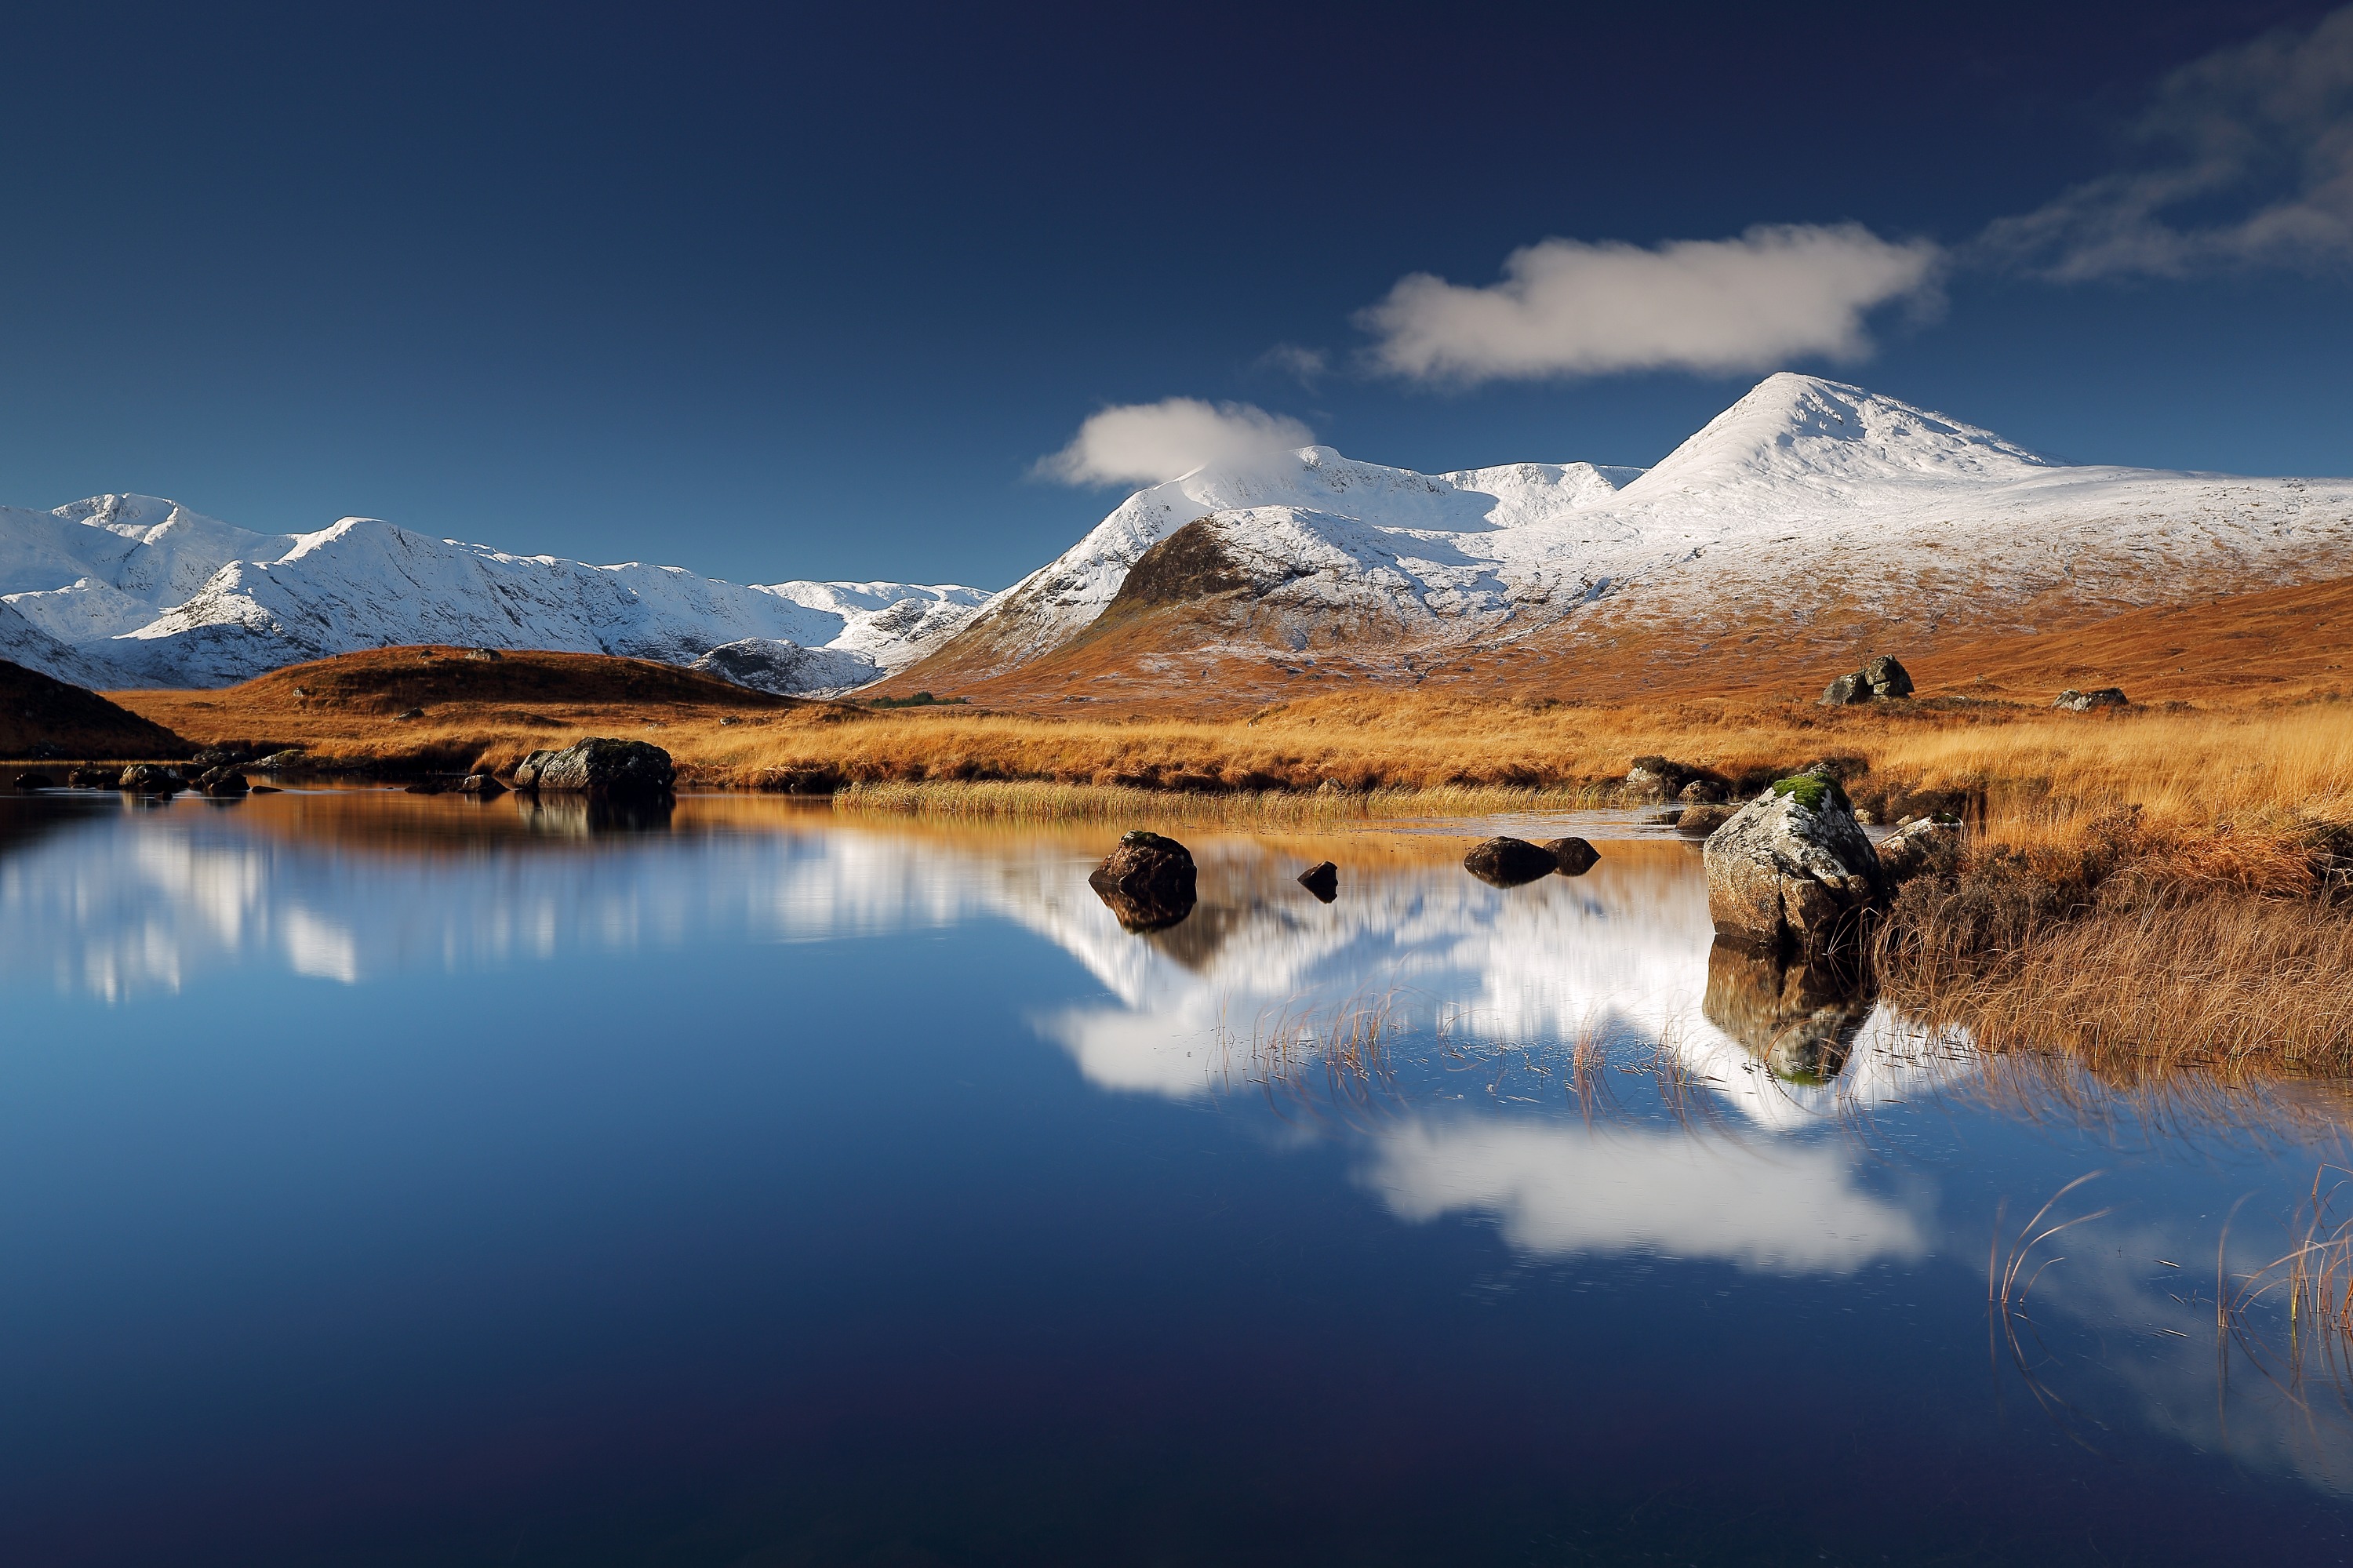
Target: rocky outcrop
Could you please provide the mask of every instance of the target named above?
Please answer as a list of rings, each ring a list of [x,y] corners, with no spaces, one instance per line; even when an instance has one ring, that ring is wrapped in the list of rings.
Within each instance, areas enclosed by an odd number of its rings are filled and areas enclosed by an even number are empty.
[[[1702,1012],[1710,1022],[1751,1052],[1778,1077],[1795,1084],[1823,1085],[1834,1078],[1851,1056],[1854,1040],[1870,1011],[1871,997],[1855,975],[1823,961],[1792,961],[1785,955],[1759,952],[1743,945],[1719,940],[1711,949]]]
[[[1820,705],[1831,706],[1904,698],[1914,694],[1914,683],[1899,660],[1888,655],[1873,655],[1862,668],[1831,682],[1819,700]]]
[[[1507,888],[1524,885],[1556,872],[1558,864],[1551,850],[1516,838],[1500,835],[1482,842],[1467,853],[1461,863],[1470,874],[1489,885]]]
[[[1090,875],[1089,884],[1126,929],[1138,932],[1162,929],[1184,920],[1193,910],[1198,900],[1196,865],[1188,850],[1179,842],[1148,831],[1135,830],[1124,833],[1110,855]]]
[[[656,799],[668,796],[674,787],[675,772],[670,755],[663,748],[640,741],[596,736],[557,752],[534,752],[516,769],[516,787],[547,792],[584,792],[618,799]]]
[[[1843,948],[1859,933],[1862,914],[1884,903],[1890,888],[1885,874],[1843,790],[1834,779],[1811,772],[1779,780],[1709,836],[1704,851],[1711,916],[1719,938],[1763,952],[1823,954]]]
[[[1321,902],[1329,905],[1336,898],[1337,869],[1335,863],[1324,861],[1312,866],[1301,874],[1297,880],[1312,895]]]
[[[1578,837],[1563,837],[1545,842],[1539,846],[1552,856],[1556,868],[1561,874],[1573,877],[1582,875],[1593,866],[1600,858],[1598,851],[1587,841]]]
[[[2053,708],[2074,712],[2085,712],[2105,708],[2119,708],[2128,705],[2126,695],[2120,688],[2110,687],[2084,691],[2070,689],[2062,692],[2052,705]]]
[[[1962,842],[1962,826],[1957,820],[1917,819],[1880,841],[1876,847],[1878,861],[1891,884],[1899,884],[1923,874],[1949,877],[1957,871]]]

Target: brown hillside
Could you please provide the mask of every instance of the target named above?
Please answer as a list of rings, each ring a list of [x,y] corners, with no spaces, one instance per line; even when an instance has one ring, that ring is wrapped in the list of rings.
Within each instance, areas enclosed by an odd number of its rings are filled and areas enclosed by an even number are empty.
[[[1976,694],[2042,701],[2067,686],[2123,684],[2136,699],[2228,702],[2345,685],[2353,657],[2353,577],[2119,611],[2052,603],[2019,608],[2042,623],[2037,632],[1987,636],[1979,629],[1889,620],[1856,607],[1796,618],[1762,609],[1668,629],[1615,621],[1607,609],[1520,641],[1477,649],[1409,649],[1400,653],[1378,635],[1341,634],[1302,652],[1265,645],[1247,621],[1247,594],[1203,580],[1199,596],[1122,594],[1093,627],[1047,656],[1005,674],[959,684],[952,661],[928,661],[874,689],[890,694],[921,687],[1001,709],[1072,713],[1081,702],[1098,711],[1214,715],[1372,687],[1435,689],[1468,696],[1546,696],[1604,704],[1722,693],[1810,695],[1875,651],[1903,657],[1926,694]]]
[[[187,756],[193,748],[176,734],[93,693],[5,661],[0,661],[0,756],[10,758],[170,759]]]
[[[509,760],[540,746],[561,746],[587,734],[634,735],[678,723],[762,723],[776,715],[830,708],[830,705],[771,694],[659,662],[605,655],[510,651],[492,657],[461,647],[431,645],[370,650],[288,667],[230,688],[211,690],[132,690],[111,694],[123,705],[205,744],[237,744],[257,748],[301,747],[318,756],[361,759],[398,758],[435,767],[464,767],[487,755]]]

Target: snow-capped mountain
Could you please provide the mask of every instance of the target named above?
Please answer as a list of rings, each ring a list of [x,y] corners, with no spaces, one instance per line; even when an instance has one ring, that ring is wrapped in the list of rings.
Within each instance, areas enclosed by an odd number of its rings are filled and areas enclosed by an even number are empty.
[[[738,585],[642,563],[601,567],[550,556],[521,556],[415,533],[375,519],[347,518],[313,534],[268,535],[244,530],[155,497],[101,496],[45,513],[0,507],[0,656],[79,684],[204,686],[229,683],[299,661],[376,646],[426,641],[617,653],[690,665],[719,647],[755,640],[767,652],[753,683],[771,689],[836,690],[864,684],[913,660],[968,619],[988,596],[971,588],[875,582]]]
[[[1852,386],[1783,373],[1767,378],[1649,471],[1529,464],[1429,476],[1352,461],[1325,447],[1306,447],[1247,470],[1204,470],[1133,495],[1069,552],[999,596],[914,677],[939,685],[1003,674],[1071,643],[1110,609],[1145,553],[1197,522],[1169,568],[1139,575],[1159,604],[1166,577],[1201,599],[1183,647],[1281,659],[1296,651],[1338,649],[1361,661],[1423,649],[1491,647],[1602,626],[1706,638],[1734,625],[1804,626],[1837,619],[2000,630],[2029,629],[2053,609],[2115,610],[2174,598],[2353,571],[2353,481],[2275,480],[2054,463],[1986,430]]]

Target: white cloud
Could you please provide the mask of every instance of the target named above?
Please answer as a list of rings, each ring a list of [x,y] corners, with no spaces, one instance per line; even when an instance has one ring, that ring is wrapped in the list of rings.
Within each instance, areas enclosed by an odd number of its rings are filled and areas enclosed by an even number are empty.
[[[1670,242],[1650,249],[1625,243],[1547,239],[1512,253],[1498,284],[1469,288],[1424,273],[1402,278],[1385,300],[1360,313],[1359,323],[1378,336],[1375,358],[1385,370],[1416,379],[1471,383],[1499,378],[1530,379],[1665,368],[1716,372],[1769,369],[1802,355],[1853,360],[1871,351],[1862,323],[1869,311],[1893,301],[1932,297],[1942,252],[1926,241],[1890,243],[1859,226],[1759,226],[1736,238]]]
[[[2320,270],[2353,262],[2353,7],[2330,15],[2309,32],[2279,31],[2211,55],[2165,78],[2135,130],[2135,140],[2152,154],[2145,165],[2080,185],[2032,213],[1998,220],[1974,247],[1980,257],[2063,281],[2129,274],[2183,277],[2254,265]],[[2223,214],[2202,225],[2184,227],[2179,219],[2191,206]]]
[[[1259,357],[1256,367],[1295,379],[1303,386],[1310,387],[1328,372],[1328,357],[1322,350],[1286,342],[1278,344]]]
[[[1155,483],[1174,479],[1208,463],[1239,461],[1313,443],[1314,432],[1297,420],[1240,403],[1211,404],[1196,398],[1172,397],[1157,403],[1109,407],[1088,418],[1068,447],[1039,461],[1037,472],[1074,484]]]

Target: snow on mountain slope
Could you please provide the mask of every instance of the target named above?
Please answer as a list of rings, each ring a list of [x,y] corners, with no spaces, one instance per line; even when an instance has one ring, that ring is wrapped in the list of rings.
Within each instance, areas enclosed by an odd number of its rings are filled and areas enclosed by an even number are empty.
[[[998,669],[1009,668],[1062,643],[1101,614],[1143,553],[1194,519],[1211,514],[1249,517],[1246,532],[1264,535],[1268,557],[1296,563],[1300,577],[1321,572],[1336,583],[1355,566],[1387,600],[1422,584],[1415,565],[1428,565],[1440,595],[1477,591],[1485,575],[1449,542],[1458,536],[1497,534],[1554,521],[1599,506],[1639,470],[1529,463],[1432,475],[1353,461],[1326,447],[1307,447],[1246,468],[1200,471],[1133,494],[1069,551],[998,597],[957,640]],[[1385,548],[1371,530],[1398,536],[1399,548]]]
[[[1768,377],[1648,471],[1534,464],[1430,477],[1353,461],[1320,447],[1250,472],[1200,472],[1133,495],[1066,555],[999,597],[915,677],[941,688],[1007,674],[1075,640],[1101,616],[1145,551],[1197,519],[1207,519],[1197,547],[1219,558],[1189,627],[1176,611],[1159,612],[1150,646],[1282,660],[1306,649],[1336,650],[1405,674],[1404,656],[1417,651],[1487,647],[1612,627],[1703,646],[1735,624],[1755,633],[1848,621],[2029,630],[2047,610],[2125,609],[2228,587],[2261,586],[2353,572],[2353,481],[2252,480],[2159,471],[2059,466],[1989,431],[1852,387],[1787,373]],[[1104,630],[1082,640],[1099,663]],[[1149,663],[1158,653],[1131,650],[1128,663]]]
[[[786,663],[833,689],[866,683],[909,662],[959,627],[987,596],[956,586],[805,582],[745,587],[642,563],[602,567],[550,556],[522,556],[417,534],[375,519],[347,518],[314,534],[269,535],[237,528],[155,497],[106,495],[44,513],[0,507],[0,655],[79,684],[220,685],[291,662],[373,646],[428,641],[618,653],[689,665],[715,647],[749,639],[825,654]]]

